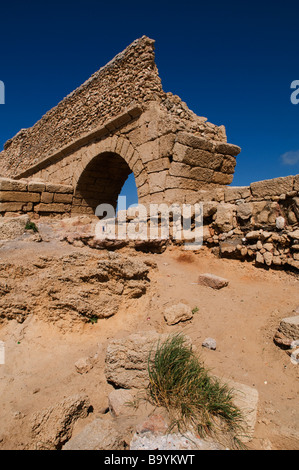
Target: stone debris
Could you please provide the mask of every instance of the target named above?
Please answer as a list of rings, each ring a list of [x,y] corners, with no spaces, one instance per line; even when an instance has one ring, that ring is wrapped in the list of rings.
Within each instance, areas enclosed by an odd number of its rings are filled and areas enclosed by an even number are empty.
[[[35,413],[31,418],[31,423],[32,435],[36,450],[59,450],[65,442],[69,440],[72,434],[73,426],[78,419],[87,417],[90,409],[90,402],[88,397],[84,395],[76,395],[67,398],[55,405]]]
[[[108,399],[109,409],[113,417],[117,417],[121,415],[124,415],[132,413],[132,404],[134,397],[131,391],[124,389],[116,389],[109,393]]]
[[[279,331],[292,340],[298,340],[299,338],[299,315],[295,316],[282,319],[280,323],[279,330]]]
[[[97,418],[86,426],[83,429],[80,433],[73,437],[63,446],[62,450],[69,451],[76,450],[80,451],[87,450],[125,450],[125,443],[120,433],[116,422],[103,418]]]
[[[299,349],[296,349],[296,350],[292,352],[290,357],[291,359],[291,363],[294,365],[298,365],[299,363]]]
[[[218,276],[212,274],[206,273],[199,275],[198,280],[198,284],[204,286],[212,288],[218,290],[228,286],[229,282],[228,280]]]
[[[183,303],[178,303],[178,304],[167,307],[164,311],[164,317],[168,325],[174,325],[180,322],[182,322],[190,320],[193,318],[192,309],[187,305]]]
[[[292,364],[295,365],[299,364],[299,348],[298,350],[299,342],[299,315],[296,316],[288,317],[281,320],[280,324],[275,334],[273,339],[275,344],[284,349],[285,349],[290,358]],[[295,311],[299,308],[295,308],[293,312],[299,313]]]

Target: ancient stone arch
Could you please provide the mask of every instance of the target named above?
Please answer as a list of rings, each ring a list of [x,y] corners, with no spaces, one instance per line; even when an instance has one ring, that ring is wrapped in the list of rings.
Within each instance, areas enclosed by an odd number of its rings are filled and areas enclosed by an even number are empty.
[[[227,185],[232,182],[236,160],[241,148],[228,143],[224,126],[216,126],[208,122],[206,118],[195,115],[179,97],[164,92],[155,62],[154,41],[143,36],[96,73],[80,87],[69,95],[31,128],[23,130],[5,144],[4,151],[0,153],[1,176],[45,184],[55,184],[67,186],[69,209],[71,213],[92,213],[97,205],[103,202],[111,202],[114,206],[121,188],[129,173],[133,172],[140,203],[193,203],[199,201],[199,190]],[[34,206],[34,211],[41,212],[46,207]],[[40,200],[48,199],[46,194]],[[56,198],[60,202],[64,199],[60,197]]]
[[[107,138],[84,147],[77,155],[77,162],[73,160],[69,172],[72,177],[72,185],[74,189],[73,212],[81,212],[84,207],[89,207],[94,211],[99,204],[108,203],[112,205],[116,208],[117,203],[117,199],[122,188],[129,175],[133,173],[135,178],[139,200],[144,193],[147,174],[146,169],[138,152],[134,150],[133,146],[128,139],[119,136],[117,139]],[[141,173],[144,175],[144,179],[139,178]]]

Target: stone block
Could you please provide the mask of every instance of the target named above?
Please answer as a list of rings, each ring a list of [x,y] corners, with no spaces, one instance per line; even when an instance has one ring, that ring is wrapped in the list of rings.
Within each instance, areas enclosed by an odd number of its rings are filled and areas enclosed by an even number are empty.
[[[40,194],[38,193],[29,192],[21,191],[0,191],[0,201],[3,202],[39,202],[40,200]]]
[[[160,158],[172,156],[174,143],[175,143],[175,134],[172,133],[161,136],[159,139],[159,154]]]
[[[174,188],[187,190],[191,190],[195,191],[201,189],[202,185],[203,185],[204,181],[201,181],[193,179],[180,177],[172,176],[168,175],[166,179],[166,187],[169,189],[174,189]],[[181,200],[177,200],[176,202],[181,202]],[[205,170],[206,169],[201,170],[204,172]]]
[[[168,171],[164,171],[162,172],[150,173],[148,177],[149,186],[151,194],[157,192],[164,191],[165,188],[167,184],[166,182],[166,178],[168,173]]]
[[[231,381],[227,381],[230,388],[231,386],[234,403],[241,411],[243,415],[244,419],[244,436],[241,436],[241,441],[245,443],[250,441],[253,439],[257,418],[259,398],[259,393],[255,388],[248,386],[244,384],[238,383]]]
[[[148,359],[151,352],[154,351],[159,341],[166,339],[168,335],[160,335],[154,331],[147,331],[134,334],[128,336],[120,339],[114,339],[109,342],[106,353],[106,360],[105,373],[107,381],[113,384],[117,387],[128,389],[135,388],[145,388],[148,384]]]
[[[215,152],[218,153],[220,153],[226,155],[237,156],[241,152],[241,148],[238,146],[232,144],[224,143],[220,143],[215,145]]]
[[[225,196],[225,201],[228,202],[234,201],[240,199],[245,199],[251,196],[250,186],[246,186],[234,187],[233,186],[225,189],[224,198]]]
[[[187,148],[182,162],[194,166],[198,166],[215,170],[220,170],[223,160],[222,155],[218,154],[214,154],[208,151],[204,150],[197,149]]]
[[[232,174],[228,174],[216,171],[215,170],[212,180],[212,182],[216,184],[226,185],[231,184],[233,180],[233,176]]]
[[[294,176],[289,176],[285,177],[281,177],[273,179],[267,180],[251,183],[250,187],[253,196],[259,198],[263,198],[269,196],[279,196],[293,190],[294,180]]]
[[[133,400],[133,394],[129,390],[123,389],[117,389],[110,392],[108,397],[109,409],[113,417],[117,417],[121,415],[132,414],[132,407],[130,407],[130,404]]]
[[[55,193],[43,192],[41,195],[41,203],[45,203],[48,204],[53,202],[54,194]]]
[[[47,192],[60,193],[72,194],[73,192],[73,187],[69,185],[64,185],[53,183],[46,183],[46,190]]]
[[[215,221],[215,226],[222,232],[228,232],[234,228],[234,215],[236,208],[236,206],[232,204],[226,203],[228,204],[222,203],[220,203],[217,207],[216,217],[214,223]]]
[[[54,204],[47,204],[41,203],[34,207],[34,211],[40,213],[40,212],[55,213],[66,213],[70,211],[71,207],[70,205],[62,204],[58,203]]]
[[[153,160],[153,161],[147,163],[146,168],[148,173],[164,171],[163,170],[169,169],[170,165],[170,161],[168,157],[164,157],[166,158],[161,158],[157,160]]]
[[[207,168],[197,167],[193,167],[184,163],[176,162],[172,162],[169,172],[170,176],[182,177],[188,179],[193,179],[201,181],[207,182],[211,181],[214,173],[211,169]]]
[[[181,131],[181,132],[178,133],[177,138],[177,142],[192,147],[196,149],[199,149],[211,151],[213,150],[213,144],[209,141],[201,137]]]
[[[215,201],[219,202],[223,202],[224,200],[224,193],[225,189],[220,187],[212,187],[214,188],[201,190],[198,193],[198,200],[204,202]]]
[[[45,190],[46,184],[47,183],[35,181],[29,181],[28,184],[28,191],[35,192],[41,192]]]
[[[18,203],[9,202],[5,203],[0,203],[0,213],[9,212],[15,212],[22,211],[23,205],[25,204],[21,203]]]
[[[198,278],[198,284],[204,286],[212,288],[218,290],[228,286],[229,282],[227,279],[208,273],[203,273],[205,274],[200,274]]]
[[[294,340],[298,340],[299,338],[299,315],[291,317],[285,318],[280,322],[279,331],[283,333],[286,337],[291,339]]]
[[[37,450],[55,450],[60,449],[65,442],[71,438],[74,425],[78,419],[87,417],[90,407],[90,402],[88,397],[83,395],[76,395],[66,398],[61,402],[35,413],[31,418],[32,435],[35,440]]]
[[[59,193],[55,193],[54,196],[54,203],[72,203],[73,195],[71,194]]]
[[[0,181],[0,191],[27,191],[27,181],[17,180],[12,179],[8,178],[2,178],[1,176]]]
[[[230,174],[234,173],[235,168],[236,164],[236,158],[232,156],[224,156],[223,159],[221,168],[221,172],[224,173]]]
[[[62,449],[64,451],[94,451],[105,450],[103,451],[112,450],[114,451],[119,450],[124,450],[125,446],[119,430],[116,423],[114,421],[99,417],[83,428],[83,430],[69,440]]]
[[[299,192],[299,174],[295,176],[294,179],[294,190]]]
[[[251,203],[241,203],[236,205],[237,209],[237,217],[242,220],[247,220],[252,216],[252,212],[253,208]]]

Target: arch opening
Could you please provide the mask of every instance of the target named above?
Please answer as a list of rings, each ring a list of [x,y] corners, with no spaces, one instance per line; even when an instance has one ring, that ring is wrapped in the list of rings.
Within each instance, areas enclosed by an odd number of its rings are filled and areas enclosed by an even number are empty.
[[[106,152],[98,155],[92,159],[83,171],[78,181],[75,193],[75,197],[78,204],[82,208],[82,212],[95,213],[97,206],[101,204],[111,204],[116,212],[118,199],[120,194],[125,195],[122,191],[123,187],[129,196],[129,201],[134,200],[138,202],[137,192],[134,175],[126,161],[118,154],[110,152]]]

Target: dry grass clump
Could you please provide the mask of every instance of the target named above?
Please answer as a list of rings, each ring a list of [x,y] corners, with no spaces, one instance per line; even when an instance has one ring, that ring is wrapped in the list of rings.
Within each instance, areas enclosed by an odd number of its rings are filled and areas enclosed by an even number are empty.
[[[148,363],[148,370],[150,382],[148,392],[152,402],[167,409],[172,417],[171,430],[176,426],[180,432],[192,427],[202,438],[220,431],[229,435],[234,447],[243,447],[239,437],[243,432],[243,414],[233,401],[233,391],[225,384],[221,384],[219,380],[211,376],[193,352],[187,341],[182,334],[171,336],[164,342],[158,345],[156,351],[150,355]]]

